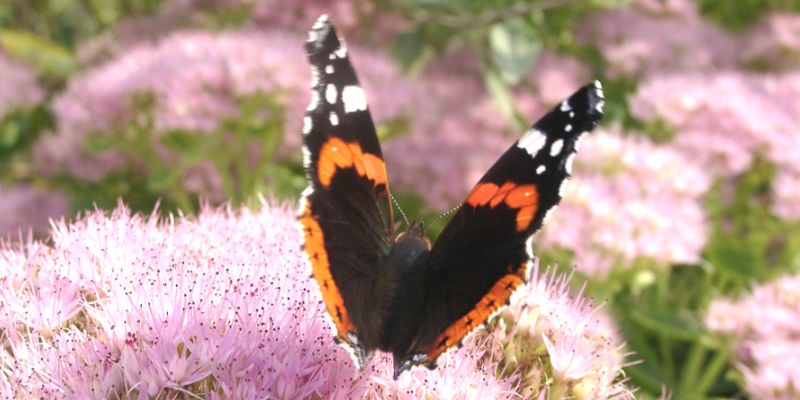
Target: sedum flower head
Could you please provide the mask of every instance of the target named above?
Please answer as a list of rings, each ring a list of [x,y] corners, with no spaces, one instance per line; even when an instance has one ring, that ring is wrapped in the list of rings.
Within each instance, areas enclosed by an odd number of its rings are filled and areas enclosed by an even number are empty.
[[[575,161],[574,176],[566,190],[563,201],[551,220],[543,229],[541,244],[546,247],[559,246],[574,250],[574,262],[580,270],[593,275],[604,275],[614,266],[629,266],[641,258],[654,260],[661,265],[697,262],[708,235],[706,218],[702,206],[702,196],[710,184],[708,176],[696,165],[684,157],[673,146],[653,144],[646,139],[623,135],[617,131],[596,131],[582,140],[580,154]]]
[[[800,275],[792,275],[782,277],[773,282],[755,287],[751,293],[736,301],[725,299],[717,299],[710,305],[706,318],[706,325],[708,329],[730,338],[735,346],[733,357],[744,377],[747,391],[754,398],[772,400],[797,398],[800,394],[800,327],[797,323],[800,318]]]
[[[779,217],[800,219],[800,202],[800,163],[795,151],[800,145],[800,135],[796,134],[795,121],[800,109],[800,74],[796,72],[772,75],[761,75],[738,71],[732,71],[708,76],[701,74],[680,74],[655,77],[644,82],[630,101],[632,113],[639,118],[647,120],[658,118],[665,120],[675,131],[674,145],[680,152],[697,161],[713,175],[727,177],[742,173],[750,167],[755,157],[762,156],[776,165],[777,177],[773,187],[774,195],[773,210]]]
[[[624,384],[622,369],[625,353],[617,333],[609,318],[582,295],[582,291],[575,295],[570,291],[569,276],[540,270],[537,263],[533,270],[531,282],[514,295],[520,300],[514,303],[504,312],[492,332],[493,349],[495,353],[501,354],[501,365],[506,373],[513,371],[520,378],[520,393],[527,398],[559,399],[563,398],[586,399],[633,399],[632,393]]]
[[[586,20],[578,31],[579,40],[596,46],[608,64],[609,76],[636,78],[655,76],[672,71],[715,71],[735,64],[738,52],[736,38],[699,16],[694,3],[682,0],[664,2],[649,0],[643,0],[631,7],[601,13]]]
[[[319,293],[310,279],[300,251],[300,238],[293,211],[264,202],[259,210],[205,209],[195,218],[132,215],[123,205],[109,214],[94,211],[72,223],[56,222],[49,242],[4,243],[0,253],[0,342],[6,351],[0,353],[0,391],[12,397],[80,398],[182,398],[196,396],[211,398],[370,398],[392,396],[398,398],[517,398],[522,381],[529,392],[545,393],[542,381],[524,379],[511,368],[503,372],[497,343],[523,343],[509,334],[498,338],[473,336],[461,347],[441,357],[438,370],[417,369],[393,381],[389,356],[381,354],[362,374],[355,370],[346,351],[334,344]],[[547,338],[551,349],[539,359],[552,359],[553,370],[542,369],[547,362],[530,363],[526,372],[541,377],[550,374],[588,393],[609,393],[605,376],[619,377],[619,355],[616,343],[597,341],[595,314],[585,301],[567,297],[565,278],[537,277],[526,295],[537,311],[525,316],[522,307],[508,313],[505,319],[536,319],[523,337]],[[617,359],[603,354],[598,345],[617,351]],[[578,387],[576,381],[591,382]]]

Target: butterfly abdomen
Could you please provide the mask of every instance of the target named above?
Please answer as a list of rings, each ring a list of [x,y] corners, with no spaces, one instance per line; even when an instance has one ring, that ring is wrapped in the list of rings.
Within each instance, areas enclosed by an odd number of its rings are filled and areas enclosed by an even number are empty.
[[[425,266],[429,260],[430,245],[421,230],[417,231],[412,227],[410,231],[400,235],[396,240],[385,263],[382,268],[386,275],[394,277],[385,320],[382,326],[382,350],[394,352],[407,350],[410,346],[416,332],[422,311],[426,302],[424,288],[428,272]]]

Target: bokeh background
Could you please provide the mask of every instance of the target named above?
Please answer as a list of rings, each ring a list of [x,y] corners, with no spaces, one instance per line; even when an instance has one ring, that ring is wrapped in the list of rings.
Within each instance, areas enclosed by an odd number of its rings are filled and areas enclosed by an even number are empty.
[[[48,240],[51,219],[72,220],[88,210],[115,208],[119,198],[135,211],[197,213],[203,204],[258,205],[258,195],[294,202],[305,184],[299,151],[302,115],[309,100],[310,73],[302,46],[310,25],[325,12],[345,38],[378,126],[393,192],[410,216],[428,219],[458,204],[495,159],[537,118],[589,80],[601,79],[606,93],[606,116],[599,128],[583,141],[566,198],[535,244],[544,264],[575,272],[571,280],[611,315],[630,354],[625,372],[640,398],[656,398],[667,390],[676,398],[800,398],[800,213],[800,2],[789,0],[576,0],[502,1],[418,0],[414,1],[130,0],[7,0],[0,3],[0,232],[6,247],[33,237]],[[430,227],[435,236],[442,223]]]

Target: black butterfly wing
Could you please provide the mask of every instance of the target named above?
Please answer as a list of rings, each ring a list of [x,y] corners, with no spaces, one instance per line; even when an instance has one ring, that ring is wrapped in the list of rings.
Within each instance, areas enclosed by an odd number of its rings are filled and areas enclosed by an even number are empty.
[[[312,68],[312,99],[304,118],[304,165],[310,184],[301,198],[300,215],[304,241],[303,248],[309,259],[315,280],[319,285],[326,308],[334,323],[339,341],[355,352],[356,361],[361,368],[367,361],[375,340],[363,337],[374,329],[366,329],[366,324],[375,323],[369,288],[373,288],[380,263],[390,249],[393,224],[386,170],[373,122],[367,107],[365,96],[347,55],[347,50],[328,21],[327,16],[322,16],[311,29],[306,47]]]
[[[437,358],[449,348],[460,343],[471,331],[485,322],[508,302],[513,292],[527,280],[532,254],[528,241],[561,199],[563,188],[568,179],[577,141],[581,135],[593,129],[602,116],[603,95],[600,83],[596,82],[582,88],[543,117],[494,164],[473,189],[434,244],[430,256],[426,289],[426,305],[413,346],[407,354],[404,367],[420,364],[434,365]]]

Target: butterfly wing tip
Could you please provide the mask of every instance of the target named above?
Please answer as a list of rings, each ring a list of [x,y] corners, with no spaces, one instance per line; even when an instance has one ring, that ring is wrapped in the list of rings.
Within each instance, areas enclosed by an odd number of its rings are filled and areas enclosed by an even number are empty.
[[[322,46],[322,44],[333,29],[327,14],[322,14],[316,21],[310,30],[308,36],[306,47],[309,52],[313,53]]]
[[[588,99],[589,107],[587,111],[597,119],[603,116],[604,112],[605,98],[602,83],[598,80],[594,80],[593,82],[588,84],[580,91],[577,93],[585,93]]]

